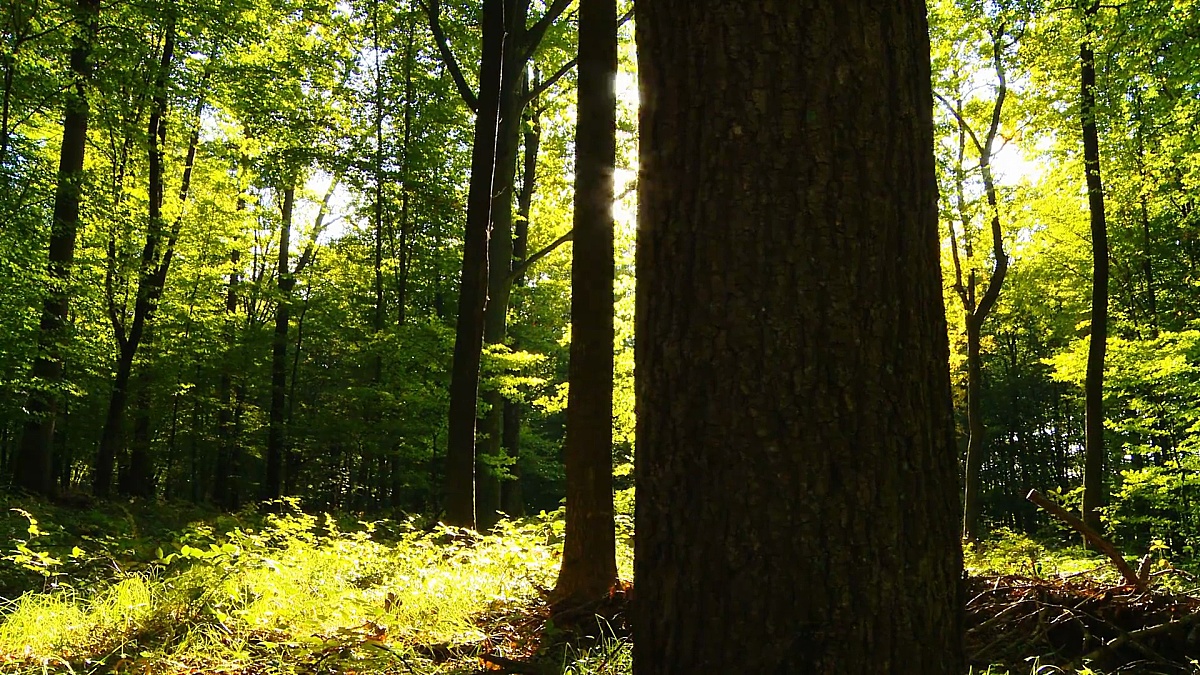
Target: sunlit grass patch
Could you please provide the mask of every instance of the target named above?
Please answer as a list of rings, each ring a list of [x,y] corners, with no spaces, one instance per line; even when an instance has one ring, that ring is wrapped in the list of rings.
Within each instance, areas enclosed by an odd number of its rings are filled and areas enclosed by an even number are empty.
[[[370,523],[353,532],[342,532],[333,519],[296,513],[270,517],[259,531],[236,529],[220,537],[192,533],[171,546],[145,571],[81,590],[27,593],[0,610],[0,663],[38,664],[65,672],[95,669],[128,660],[154,672],[170,672],[257,669],[281,673],[300,672],[310,660],[365,659],[382,669],[398,660],[423,672],[443,672],[457,660],[494,645],[485,618],[533,606],[553,583],[560,558],[558,538],[549,519],[506,525],[489,537],[448,527],[425,531],[406,524],[389,544],[374,540]],[[368,662],[358,670],[371,673]]]

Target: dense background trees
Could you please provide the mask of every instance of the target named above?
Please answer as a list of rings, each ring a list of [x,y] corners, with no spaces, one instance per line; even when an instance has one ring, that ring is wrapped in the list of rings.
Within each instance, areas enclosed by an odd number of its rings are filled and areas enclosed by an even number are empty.
[[[106,6],[83,0],[17,0],[0,9],[0,473],[15,488],[47,494],[114,494],[211,502],[231,510],[261,497],[296,494],[312,506],[359,511],[393,509],[443,515],[450,522],[489,527],[500,515],[556,508],[565,495],[563,449],[568,399],[577,106],[579,3],[532,0],[296,3],[289,0],[144,1]],[[1034,532],[1046,522],[1021,497],[1035,486],[1080,509],[1086,475],[1102,526],[1129,546],[1195,546],[1197,362],[1199,223],[1197,216],[1200,12],[1194,2],[1131,0],[1117,6],[1013,1],[931,1],[933,107],[951,367],[966,495],[966,532],[979,537],[1001,526]],[[613,459],[620,517],[629,513],[633,448],[633,234],[637,134],[631,3],[619,3],[615,195]],[[1088,351],[1106,333],[1102,396],[1103,416],[1087,415]],[[1107,302],[1092,284],[1105,258],[1110,266]],[[1090,221],[1103,194],[1106,246]],[[1090,314],[1107,309],[1107,330]]]

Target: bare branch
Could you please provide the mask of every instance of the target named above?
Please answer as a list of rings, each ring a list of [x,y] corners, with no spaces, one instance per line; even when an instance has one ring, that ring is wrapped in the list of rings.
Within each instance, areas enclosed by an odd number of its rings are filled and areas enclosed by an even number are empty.
[[[526,94],[522,101],[522,108],[537,98],[555,84],[569,72],[577,66],[578,62],[578,56],[572,58],[564,64],[544,81],[533,88]],[[632,7],[618,19],[618,27],[622,26],[630,20],[634,14],[634,10]]]
[[[510,281],[518,278],[526,272],[531,266],[566,242],[573,240],[573,229],[568,231],[545,247],[530,255],[514,267],[509,275]]]
[[[329,203],[340,181],[340,175],[335,175],[332,180],[322,200],[315,220],[310,238],[292,274],[298,275],[313,261],[318,239],[328,225],[337,220],[329,221],[325,220],[328,210]]]
[[[428,18],[430,29],[443,60],[465,104],[474,112],[478,112],[478,97],[467,82],[457,60],[452,51],[447,37],[442,29],[440,22],[440,0],[428,0],[428,4],[418,0],[418,4],[424,9]]]
[[[555,0],[535,24],[526,30],[518,46],[522,58],[521,63],[528,62],[533,56],[549,28],[554,24],[562,14],[570,5],[573,0]]]

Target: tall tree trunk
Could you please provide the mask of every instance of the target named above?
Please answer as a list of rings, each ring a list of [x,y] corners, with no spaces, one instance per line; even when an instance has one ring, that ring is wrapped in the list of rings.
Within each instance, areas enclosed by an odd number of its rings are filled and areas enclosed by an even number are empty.
[[[968,440],[965,464],[962,536],[967,541],[976,541],[978,537],[978,526],[981,509],[980,500],[980,478],[984,457],[984,441],[986,430],[983,422],[981,401],[982,396],[981,322],[973,312],[968,312],[965,317],[967,345],[967,396]]]
[[[287,353],[292,293],[295,283],[290,261],[290,244],[295,188],[289,185],[282,190],[280,237],[277,268],[279,297],[276,304],[272,346],[271,379],[271,395],[269,413],[266,471],[259,495],[262,500],[276,499],[282,496],[283,468],[283,459],[286,448],[285,412],[287,385]]]
[[[217,504],[230,511],[237,510],[235,483],[238,479],[235,458],[239,442],[235,429],[233,399],[233,367],[231,363],[235,342],[234,320],[239,302],[239,287],[241,280],[241,252],[235,248],[229,253],[230,265],[225,306],[224,351],[217,388],[217,398],[219,402],[218,421],[217,458],[213,479],[212,497]],[[244,209],[245,200],[238,198],[238,212]]]
[[[562,566],[553,595],[559,603],[581,604],[605,597],[617,583],[614,510],[612,487],[612,422],[614,351],[614,284],[615,276],[613,203],[616,148],[616,105],[614,83],[617,70],[617,0],[581,0],[579,22],[579,69],[572,268],[571,337],[565,452],[566,494],[566,524]]]
[[[34,386],[26,403],[30,413],[17,454],[14,481],[16,486],[32,492],[48,495],[55,491],[53,468],[53,442],[56,419],[63,404],[61,387],[64,371],[61,349],[67,338],[71,278],[84,180],[83,170],[89,114],[87,90],[92,71],[90,59],[98,28],[99,0],[78,0],[75,9],[76,20],[80,28],[70,50],[70,65],[73,81],[66,100],[57,184],[54,200],[48,256],[49,289],[43,303],[38,336],[38,352],[31,373]]]
[[[484,319],[488,282],[488,249],[491,226],[492,191],[500,113],[506,9],[512,0],[483,0],[482,49],[478,106],[475,123],[464,248],[449,396],[448,435],[445,480],[445,522],[450,525],[474,528],[476,524],[475,497],[475,436],[480,357],[483,341]]]
[[[371,17],[373,34],[375,91],[374,147],[374,193],[373,216],[374,244],[374,282],[375,300],[373,328],[376,333],[382,332],[384,326],[385,304],[383,276],[383,240],[384,236],[383,205],[383,134],[384,112],[383,78],[380,60],[380,48],[379,4],[373,5]],[[376,384],[381,376],[382,364],[381,357],[377,356],[374,376]]]
[[[1009,260],[1004,248],[998,193],[991,167],[995,142],[999,133],[1007,91],[1006,69],[1004,63],[1005,25],[997,24],[988,28],[992,44],[992,64],[998,80],[996,97],[993,102],[989,126],[982,139],[964,118],[962,97],[953,102],[934,94],[956,119],[958,128],[958,147],[955,180],[957,208],[964,231],[964,256],[971,262],[974,249],[969,231],[970,219],[965,196],[965,149],[968,136],[978,155],[980,172],[984,187],[992,246],[993,267],[982,295],[977,298],[976,272],[972,269],[968,275],[969,282],[965,287],[954,226],[951,222],[950,231],[955,278],[954,288],[963,305],[967,342],[968,383],[967,387],[968,439],[966,457],[962,528],[963,539],[974,542],[978,537],[980,506],[980,476],[986,452],[986,427],[983,419],[981,345],[982,328],[998,300],[1006,278]]]
[[[406,26],[405,60],[404,65],[405,89],[405,98],[403,114],[403,145],[400,220],[400,238],[398,250],[395,254],[399,261],[397,273],[397,325],[401,326],[405,325],[411,255],[410,191],[410,165],[412,134],[414,88],[413,83],[412,67],[414,56],[414,27],[410,17]]]
[[[485,308],[489,301],[489,261],[502,260],[489,251],[497,174],[512,164],[497,155],[506,151],[499,133],[508,102],[517,94],[522,69],[533,55],[549,27],[571,4],[570,0],[554,0],[532,27],[525,26],[531,0],[483,0],[482,38],[479,93],[475,96],[464,79],[439,24],[439,2],[432,0],[429,4],[430,26],[439,49],[466,104],[476,110],[475,129],[456,334],[451,373],[445,488],[447,524],[476,526],[475,483],[475,437],[480,360],[485,330]],[[523,100],[513,113],[519,117]]]
[[[534,105],[529,113],[523,136],[524,146],[521,189],[518,198],[518,213],[514,226],[512,265],[514,271],[512,285],[516,288],[524,287],[525,281],[523,266],[528,256],[528,240],[532,199],[536,184],[537,163],[541,136],[540,112]],[[512,517],[525,516],[525,502],[521,484],[520,451],[521,446],[522,404],[519,400],[506,399],[504,403],[503,435],[502,442],[505,454],[513,460],[510,469],[513,479],[503,483],[501,487],[503,511]],[[514,337],[511,344],[514,350],[521,350],[520,342]]]
[[[111,489],[113,466],[125,440],[124,426],[129,396],[128,388],[134,360],[153,316],[164,287],[181,224],[178,219],[169,233],[162,215],[164,192],[164,158],[167,130],[168,94],[167,88],[175,48],[175,21],[173,15],[167,17],[165,35],[155,80],[151,111],[147,131],[148,169],[148,227],[140,263],[139,276],[133,316],[128,331],[114,312],[112,319],[118,350],[117,372],[98,449],[93,477],[93,491],[98,496],[107,496]]]
[[[325,229],[328,206],[340,180],[340,175],[334,175],[319,206],[310,237],[293,269],[290,260],[291,233],[295,198],[294,175],[282,191],[280,238],[277,262],[277,284],[279,295],[275,308],[275,321],[272,344],[271,397],[268,418],[268,437],[265,478],[260,488],[260,500],[278,499],[290,484],[291,475],[285,477],[285,458],[293,469],[300,459],[290,454],[287,437],[291,411],[288,389],[288,337],[296,278],[313,261],[319,238]],[[296,358],[299,358],[301,337],[297,337]],[[293,363],[293,388],[296,367]]]
[[[942,291],[926,10],[921,0],[764,3],[639,0],[637,30],[642,105],[637,293],[637,512],[634,665],[637,675],[764,673],[957,675],[963,672],[958,480]]]
[[[1108,293],[1109,261],[1103,187],[1101,179],[1095,93],[1096,84],[1095,57],[1092,47],[1095,19],[1100,6],[1097,1],[1088,3],[1084,13],[1086,35],[1080,47],[1081,77],[1081,115],[1086,181],[1090,218],[1093,258],[1092,290],[1089,345],[1085,379],[1085,459],[1082,513],[1084,522],[1097,531],[1101,530],[1100,509],[1107,501],[1104,467],[1105,463],[1103,385],[1108,316]]]
[[[155,495],[154,471],[150,454],[153,435],[151,417],[151,388],[153,379],[150,372],[143,364],[133,382],[133,408],[132,412],[133,428],[129,444],[129,455],[126,462],[118,473],[118,491],[124,495],[147,498]],[[153,330],[148,330],[142,344],[147,347],[153,343]]]
[[[495,175],[493,179],[492,224],[488,253],[489,263],[488,296],[484,319],[484,345],[491,347],[503,345],[507,334],[507,317],[512,286],[513,218],[513,202],[517,151],[521,137],[521,109],[519,97],[520,90],[506,85],[503,94],[497,140]],[[504,453],[501,438],[503,425],[504,398],[496,386],[484,390],[482,397],[488,407],[481,424],[481,435],[476,472],[477,523],[480,530],[487,530],[498,522],[501,508],[501,482],[497,465],[503,462]],[[515,49],[505,49],[506,66],[504,75],[510,82],[521,78],[520,68],[513,62]]]

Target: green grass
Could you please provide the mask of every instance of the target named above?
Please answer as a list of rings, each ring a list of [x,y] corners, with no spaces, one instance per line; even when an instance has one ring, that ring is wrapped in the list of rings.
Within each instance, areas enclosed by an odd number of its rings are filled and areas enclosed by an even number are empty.
[[[506,527],[491,537],[441,527],[427,532],[406,523],[395,527],[387,543],[373,539],[370,524],[345,533],[332,518],[293,513],[285,516],[269,516],[261,528],[238,528],[218,537],[205,527],[193,528],[153,555],[157,562],[114,564],[110,580],[85,582],[57,570],[65,565],[62,553],[47,554],[58,565],[25,564],[45,574],[45,592],[27,592],[0,609],[0,670],[7,672],[103,672],[122,667],[159,672],[206,671],[298,673],[333,667],[368,672],[403,670],[419,673],[454,672],[479,669],[478,653],[510,653],[520,658],[535,650],[516,623],[536,620],[544,590],[552,585],[559,561],[561,523],[548,518]],[[576,655],[579,662],[612,657],[588,653]],[[27,550],[40,551],[36,535],[28,540]]]
[[[349,523],[302,513],[291,506],[285,515],[241,514],[235,517],[177,512],[161,515],[132,504],[74,516],[37,504],[46,524],[15,511],[0,521],[15,542],[0,564],[0,580],[9,588],[22,584],[25,592],[0,601],[0,672],[17,674],[68,673],[238,673],[248,675],[337,673],[425,675],[480,672],[484,653],[519,659],[534,657],[552,672],[574,675],[631,673],[631,644],[620,636],[574,643],[547,626],[543,595],[554,582],[561,556],[562,521],[553,515],[505,525],[491,536],[412,522]],[[997,538],[966,550],[966,567],[975,574],[1067,575],[1085,572],[1116,580],[1106,560],[1081,549],[1050,549],[1023,535],[1002,532]],[[632,577],[632,552],[624,536],[617,554],[622,578]],[[1046,675],[1063,671],[1033,662],[1009,675]],[[1000,668],[972,674],[1005,675]]]

